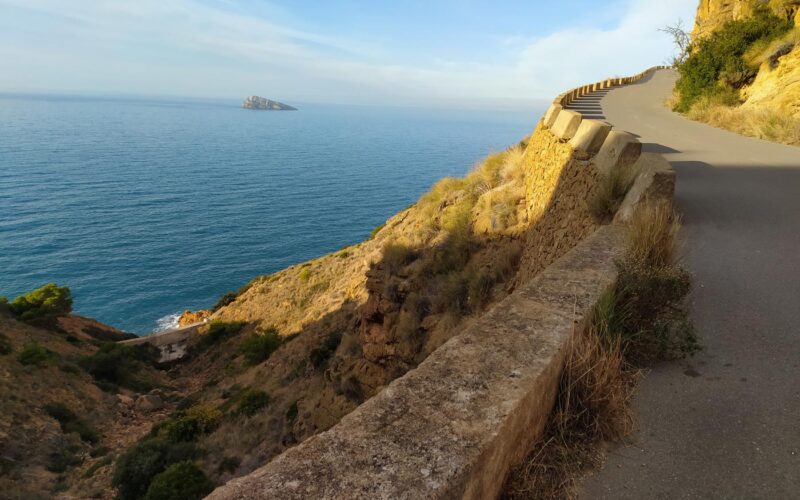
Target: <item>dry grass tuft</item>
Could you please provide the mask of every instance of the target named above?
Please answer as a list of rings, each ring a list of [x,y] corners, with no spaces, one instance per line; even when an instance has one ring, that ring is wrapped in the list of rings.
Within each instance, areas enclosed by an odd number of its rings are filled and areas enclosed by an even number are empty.
[[[687,114],[688,118],[744,135],[761,139],[792,145],[800,145],[800,119],[793,116],[789,113],[783,113],[767,109],[752,109],[733,106],[728,103],[720,103],[717,99],[707,98],[701,98],[691,109]]]
[[[590,212],[598,222],[603,223],[607,222],[611,220],[621,204],[625,196],[632,186],[636,177],[636,172],[633,164],[622,168],[616,168],[601,177],[597,188],[588,200],[588,205]]]
[[[541,442],[524,463],[513,470],[503,496],[509,499],[549,499],[573,497],[576,480],[583,469],[600,466],[602,459],[598,446],[601,441],[622,439],[632,427],[629,404],[638,372],[626,368],[619,339],[609,341],[595,327],[590,327],[575,337],[568,352],[560,382],[556,405]]]
[[[576,335],[568,351],[558,390],[555,406],[539,443],[523,462],[511,472],[504,488],[504,498],[574,498],[577,479],[588,469],[599,467],[602,461],[601,442],[617,441],[625,437],[632,427],[629,405],[640,367],[694,353],[699,346],[684,306],[690,283],[688,274],[676,265],[679,219],[668,203],[650,203],[639,207],[629,225],[629,235],[625,254],[618,262],[619,275],[616,285],[597,300],[589,327]]]
[[[670,204],[664,203],[649,203],[641,206],[636,210],[629,224],[629,228],[626,254],[626,258],[642,266],[661,268],[672,265],[676,259],[678,251],[678,235],[680,228],[680,217],[675,213]]]

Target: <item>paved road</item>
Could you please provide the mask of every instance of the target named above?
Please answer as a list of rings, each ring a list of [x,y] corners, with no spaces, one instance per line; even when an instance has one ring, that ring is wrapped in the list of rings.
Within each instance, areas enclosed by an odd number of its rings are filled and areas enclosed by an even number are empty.
[[[706,350],[687,361],[659,365],[641,383],[634,405],[637,429],[629,444],[611,449],[605,468],[584,482],[583,497],[616,499],[679,498],[800,498],[800,149],[747,138],[683,119],[663,106],[676,77],[672,71],[661,71],[645,82],[612,91],[582,104],[586,112],[640,136],[647,150],[662,152],[678,172],[676,203],[684,218],[684,261],[695,277],[691,314]]]

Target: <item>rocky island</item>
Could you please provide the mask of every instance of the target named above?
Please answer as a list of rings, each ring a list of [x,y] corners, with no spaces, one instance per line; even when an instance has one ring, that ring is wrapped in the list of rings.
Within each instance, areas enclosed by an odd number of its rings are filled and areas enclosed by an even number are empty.
[[[243,102],[242,107],[246,109],[263,110],[282,110],[286,111],[297,110],[297,108],[272,100],[257,96],[248,96]]]

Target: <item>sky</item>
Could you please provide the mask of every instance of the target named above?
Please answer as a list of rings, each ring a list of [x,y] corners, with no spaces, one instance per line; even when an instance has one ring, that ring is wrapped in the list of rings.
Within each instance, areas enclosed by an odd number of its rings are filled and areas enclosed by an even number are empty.
[[[239,99],[254,94],[285,102],[412,106],[513,107],[549,99],[569,88],[610,77],[637,73],[650,66],[666,63],[673,51],[670,38],[657,30],[680,19],[691,28],[698,0],[492,0],[45,0],[0,0],[0,92],[225,98]]]

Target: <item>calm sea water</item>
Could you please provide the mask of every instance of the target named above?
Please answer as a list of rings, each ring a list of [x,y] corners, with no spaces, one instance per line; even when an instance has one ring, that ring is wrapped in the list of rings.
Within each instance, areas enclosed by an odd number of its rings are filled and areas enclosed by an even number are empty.
[[[297,112],[259,112],[240,109],[237,102],[142,100],[0,96],[0,295],[13,296],[52,281],[72,287],[76,312],[139,334],[167,327],[181,310],[210,307],[224,292],[235,289],[253,278],[363,240],[375,226],[412,202],[442,176],[464,174],[480,158],[519,140],[531,130],[541,109],[506,112],[451,111],[306,105]]]

